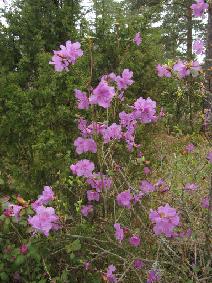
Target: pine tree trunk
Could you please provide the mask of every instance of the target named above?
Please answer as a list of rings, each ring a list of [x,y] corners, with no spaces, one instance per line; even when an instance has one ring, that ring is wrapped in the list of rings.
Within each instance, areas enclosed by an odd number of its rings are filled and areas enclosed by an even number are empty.
[[[192,9],[190,7],[190,2],[189,5],[187,9],[187,60],[191,60],[192,58],[192,31],[193,27],[192,18]]]

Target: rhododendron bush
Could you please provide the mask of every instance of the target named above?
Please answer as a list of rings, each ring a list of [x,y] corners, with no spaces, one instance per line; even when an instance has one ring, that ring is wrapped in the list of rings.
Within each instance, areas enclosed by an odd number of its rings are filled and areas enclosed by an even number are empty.
[[[153,153],[146,149],[144,141],[150,130],[157,131],[167,114],[152,97],[142,94],[129,103],[128,92],[136,82],[133,71],[130,67],[126,66],[119,72],[111,72],[96,79],[96,84],[86,85],[80,89],[76,88],[71,95],[75,98],[77,136],[73,138],[74,153],[67,187],[61,187],[59,181],[55,188],[50,184],[46,185],[36,199],[26,201],[24,196],[2,196],[1,201],[2,213],[0,217],[2,231],[9,236],[3,239],[4,247],[0,269],[8,265],[12,266],[13,282],[35,282],[30,276],[32,265],[36,263],[35,273],[37,277],[37,282],[146,282],[210,282],[211,275],[209,222],[211,207],[211,201],[208,192],[210,181],[208,177],[212,166],[212,152],[208,145],[204,149],[197,146],[194,138],[185,138],[184,148],[176,148],[167,154],[163,151],[170,141],[163,139],[159,140],[153,134],[150,139],[155,140],[156,148]],[[165,64],[156,64],[155,71],[160,78],[172,79],[186,84],[200,80],[203,72],[200,64],[196,59],[189,62],[179,58],[176,62]],[[68,40],[58,50],[54,50],[49,64],[53,66],[56,73],[67,72],[67,77],[72,71],[73,66],[79,63],[83,56],[88,56],[79,42]],[[208,7],[205,1],[199,1],[191,7],[195,16],[201,16]],[[138,31],[131,40],[135,48],[140,48],[143,42],[142,34]],[[204,43],[199,40],[194,42],[193,48],[198,55],[204,53]],[[27,274],[28,281],[21,278],[21,274]],[[8,237],[13,239],[14,244],[9,244]],[[9,282],[6,276],[5,282]]]

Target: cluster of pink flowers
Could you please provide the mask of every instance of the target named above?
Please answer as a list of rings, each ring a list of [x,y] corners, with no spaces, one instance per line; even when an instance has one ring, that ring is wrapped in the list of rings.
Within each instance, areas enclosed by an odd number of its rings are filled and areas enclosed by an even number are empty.
[[[116,283],[117,281],[117,279],[114,273],[116,271],[116,267],[114,265],[110,265],[109,267],[108,265],[107,273],[105,274],[108,281],[108,282],[112,283]]]
[[[47,236],[49,235],[50,230],[58,230],[60,227],[59,221],[59,217],[55,214],[55,212],[54,208],[50,207],[46,207],[43,205],[47,205],[50,201],[54,200],[55,196],[53,191],[51,187],[47,186],[45,186],[43,191],[36,201],[31,204],[32,207],[36,214],[33,216],[29,216],[28,218],[28,222],[32,227],[34,231],[35,232],[39,232]]]
[[[75,164],[72,164],[70,167],[70,168],[73,173],[74,174],[80,177],[82,176],[87,177],[91,177],[94,169],[95,169],[95,167],[94,163],[89,160],[85,159],[79,161]]]
[[[20,217],[20,211],[21,211],[23,207],[21,206],[9,203],[7,203],[7,207],[4,211],[4,213],[3,211],[4,216],[9,217],[15,217],[16,221],[19,221]]]
[[[198,185],[194,183],[187,183],[184,187],[185,191],[196,191],[198,189]]]
[[[46,236],[48,236],[51,229],[52,230],[58,230],[60,227],[59,223],[59,219],[55,212],[54,208],[50,207],[45,207],[41,205],[42,206],[38,206],[35,210],[36,214],[33,217],[29,216],[28,221],[28,222],[36,232],[38,232],[42,233]]]
[[[74,146],[76,147],[76,151],[79,155],[80,154],[88,152],[96,153],[97,151],[97,146],[95,141],[91,138],[85,139],[87,138],[78,137],[74,142]]]
[[[47,205],[50,201],[54,200],[54,193],[51,187],[47,186],[45,186],[43,191],[41,195],[40,195],[36,201],[31,204],[32,208],[35,209],[38,207],[43,205]]]
[[[76,89],[75,92],[75,96],[78,102],[78,109],[87,109],[85,110],[89,109],[89,100],[85,92],[83,92],[80,90]]]
[[[160,274],[159,270],[153,269],[149,271],[147,275],[147,282],[145,283],[153,283],[160,282],[161,277]]]
[[[86,179],[86,183],[90,185],[94,190],[95,188],[97,192],[101,192],[103,190],[110,189],[112,185],[112,179],[109,177],[105,175],[98,173],[94,173],[92,176],[92,177]]]
[[[201,55],[205,53],[205,51],[204,42],[201,40],[195,40],[193,44],[193,49],[196,55]]]
[[[65,44],[65,47],[64,45],[60,45],[61,50],[54,50],[54,54],[51,61],[48,63],[54,65],[55,71],[60,72],[64,70],[68,71],[68,69],[69,65],[74,64],[75,64],[77,59],[83,55],[83,52],[80,47],[81,47],[80,43],[79,42],[73,43],[71,41],[67,41]]]
[[[142,38],[140,32],[137,32],[133,40],[133,41],[137,46],[141,46],[140,45],[142,42]]]
[[[195,145],[191,143],[189,143],[185,148],[186,152],[189,153],[193,152],[195,149]]]
[[[172,208],[169,204],[167,204],[164,206],[159,207],[157,210],[151,210],[149,216],[150,219],[154,225],[153,229],[156,235],[164,234],[164,235],[171,238],[174,232],[173,230],[179,225],[180,219],[176,209]]]
[[[130,191],[131,190],[126,190],[128,191],[124,191],[118,194],[116,198],[118,205],[120,205],[121,206],[129,209],[131,206],[131,202],[133,199],[133,197]]]
[[[115,231],[115,236],[116,240],[120,241],[121,242],[124,238],[124,230],[119,223],[115,223],[114,225]]]
[[[156,68],[158,76],[161,77],[167,77],[169,78],[173,75],[171,74],[175,74],[177,75],[179,79],[183,79],[191,75],[194,77],[197,77],[201,71],[202,69],[198,61],[185,62],[185,61],[178,60],[172,67],[170,67],[166,65],[162,65],[158,64]]]
[[[193,10],[193,13],[195,17],[201,17],[206,10],[207,10],[209,6],[205,1],[206,0],[196,0],[196,3],[195,3],[191,5],[191,9]]]

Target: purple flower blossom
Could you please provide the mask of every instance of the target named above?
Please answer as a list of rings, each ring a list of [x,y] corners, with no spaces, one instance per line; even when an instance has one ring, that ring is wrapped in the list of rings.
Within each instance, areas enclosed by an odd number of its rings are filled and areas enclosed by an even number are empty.
[[[79,155],[80,154],[88,152],[96,153],[97,151],[97,147],[96,142],[91,138],[87,139],[81,138],[83,137],[78,137],[74,142],[74,146],[76,147],[76,151]]]
[[[190,143],[185,147],[185,151],[186,149],[187,153],[190,153],[194,151],[195,149],[195,148],[194,144]]]
[[[135,259],[133,264],[134,268],[139,270],[143,268],[144,266],[144,262],[140,259]]]
[[[52,230],[58,230],[60,226],[59,225],[59,219],[55,212],[54,208],[50,207],[48,207],[40,206],[36,208],[36,215],[32,217],[30,215],[27,222],[32,226],[35,231],[42,233],[46,236],[48,236],[51,229]]]
[[[54,51],[54,54],[51,61],[48,63],[54,65],[55,69],[55,71],[60,72],[64,70],[68,71],[68,68],[70,64],[75,64],[77,59],[83,55],[83,52],[80,47],[81,47],[80,43],[79,42],[73,43],[70,42],[72,41],[67,41],[65,45],[60,45],[61,50]]]
[[[187,63],[185,63],[180,60],[173,66],[173,70],[178,73],[178,75],[180,79],[185,78],[185,77],[190,75],[190,71],[186,64]]]
[[[165,235],[168,237],[172,237],[173,233],[173,229],[179,225],[179,222],[180,220],[178,215],[176,209],[173,208],[168,205],[170,204],[167,204],[164,206],[159,207],[157,210],[151,210],[149,216],[150,219],[154,225],[153,229],[156,235],[164,234]]]
[[[159,77],[165,77],[170,78],[171,76],[171,72],[168,66],[164,65],[162,65],[158,64],[156,67],[157,73]]]
[[[87,197],[88,201],[97,201],[98,202],[100,198],[100,196],[98,192],[92,190],[88,190],[87,193]]]
[[[21,254],[26,255],[28,252],[28,246],[24,244],[22,245],[21,245],[20,249],[19,249]]]
[[[152,283],[159,282],[161,278],[159,271],[157,270],[152,269],[152,270],[149,271],[147,275],[147,282],[145,283]]]
[[[112,265],[108,266],[108,267],[106,275],[107,280],[111,283],[113,283],[117,282],[116,276],[113,274],[116,270],[116,267],[113,265]]]
[[[78,101],[78,109],[88,109],[89,107],[89,100],[85,92],[83,92],[77,89],[75,89],[75,96]]]
[[[133,197],[130,192],[130,190],[125,190],[127,191],[124,191],[118,194],[116,198],[118,205],[129,209],[131,206],[131,201],[133,198]]]
[[[119,223],[115,223],[114,225],[115,231],[115,236],[116,240],[120,241],[121,242],[124,238],[124,231],[122,227],[121,229],[121,225]]]
[[[8,204],[8,205],[6,209],[4,210],[3,214],[7,217],[15,217],[15,218],[18,222],[20,218],[20,212],[22,208],[23,210],[23,207],[21,206],[9,203]]]
[[[149,175],[151,173],[151,169],[148,167],[144,167],[144,169],[143,170],[145,175]]]
[[[211,164],[212,162],[212,151],[210,151],[209,153],[208,151],[207,159]]]
[[[100,173],[96,173],[95,175],[94,173],[92,177],[87,179],[86,182],[87,183],[94,189],[96,189],[97,192],[101,192],[104,189],[110,189],[112,185],[112,179],[109,177],[105,175],[103,175]]]
[[[192,61],[190,69],[191,71],[191,73],[193,77],[197,77],[199,74],[199,73],[202,69],[202,68],[199,63],[198,61]]]
[[[53,200],[55,196],[54,195],[54,191],[53,193],[52,187],[48,186],[44,186],[44,189],[42,193],[35,202],[31,204],[32,207],[35,211],[36,209],[36,208],[42,205],[47,205],[48,203],[49,202]]]
[[[132,79],[133,75],[133,72],[128,69],[124,69],[121,76],[117,76],[116,78],[117,86],[119,90],[126,90],[129,86],[133,84],[135,82]]]
[[[170,187],[168,185],[163,179],[159,179],[155,185],[155,186],[157,190],[157,191],[161,192],[165,192],[169,191]]]
[[[133,41],[137,46],[141,46],[140,45],[142,41],[142,38],[140,32],[138,32],[138,34],[137,32],[134,38]]]
[[[89,160],[85,159],[83,160],[81,160],[76,163],[77,164],[72,164],[70,167],[70,168],[73,173],[74,174],[80,177],[81,176],[87,177],[91,177],[92,175],[92,173],[95,167],[94,163]]]
[[[147,194],[151,192],[155,191],[155,189],[154,185],[149,182],[146,180],[142,180],[140,184],[140,189],[143,193]]]
[[[107,82],[103,81],[101,81],[97,87],[93,90],[93,94],[89,97],[90,104],[96,104],[104,108],[109,108],[113,98],[115,96],[115,92],[114,88],[109,86]]]
[[[133,247],[138,247],[140,244],[140,237],[136,235],[132,235],[134,236],[130,237],[129,241],[130,245],[135,246]]]
[[[198,187],[198,185],[194,183],[187,183],[184,188],[186,192],[187,191],[196,191]]]
[[[206,197],[202,198],[201,202],[201,206],[204,208],[209,209],[209,197],[208,196],[204,196]]]
[[[193,11],[194,16],[197,17],[201,17],[203,15],[204,11],[208,9],[209,5],[207,3],[206,4],[204,0],[196,0],[196,4],[192,4],[191,7],[191,8]]]
[[[85,205],[81,207],[81,212],[84,217],[88,217],[89,214],[93,212],[93,205]]]
[[[141,96],[139,99],[138,98],[134,104],[134,111],[133,113],[136,119],[137,119],[142,123],[146,124],[147,123],[154,122],[156,117],[155,115],[156,113],[156,102],[150,99],[151,98],[143,99]]]
[[[201,40],[195,40],[193,44],[193,49],[196,55],[200,55],[205,53],[204,42]]]
[[[122,137],[122,131],[121,126],[116,124],[117,123],[113,123],[113,124],[105,129],[102,134],[103,136],[104,142],[105,144],[108,143],[112,140],[120,140]]]

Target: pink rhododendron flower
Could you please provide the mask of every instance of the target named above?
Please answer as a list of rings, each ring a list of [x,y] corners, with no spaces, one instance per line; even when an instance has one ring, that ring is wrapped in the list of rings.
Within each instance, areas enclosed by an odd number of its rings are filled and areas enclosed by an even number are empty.
[[[76,151],[79,155],[80,154],[88,152],[96,153],[97,151],[97,146],[95,141],[91,138],[87,139],[80,137],[78,137],[74,142],[74,146],[76,147]]]
[[[194,144],[190,143],[185,147],[185,150],[189,153],[193,152],[195,149],[195,148]]]
[[[122,206],[123,207],[129,208],[131,207],[131,203],[130,203],[133,198],[132,193],[131,195],[130,190],[125,190],[127,191],[124,191],[118,194],[116,198],[118,205]]]
[[[120,241],[121,242],[124,238],[124,230],[119,223],[115,223],[114,225],[115,231],[115,236],[116,240]]]
[[[92,205],[88,204],[90,205],[85,205],[81,207],[81,212],[84,217],[88,217],[89,214],[93,212],[93,205]]]
[[[22,245],[21,245],[20,249],[19,249],[21,254],[26,255],[28,252],[28,246],[24,244]]]
[[[152,283],[159,282],[161,278],[159,271],[157,270],[152,269],[152,270],[149,271],[147,275],[147,282],[145,283]]]
[[[89,107],[89,100],[85,92],[79,91],[81,90],[76,89],[75,92],[75,96],[78,101],[78,109],[88,109]]]
[[[93,90],[92,94],[89,99],[91,105],[92,104],[96,104],[104,108],[109,108],[113,98],[115,96],[115,92],[114,88],[109,86],[106,81],[101,81],[97,87]]]
[[[102,76],[101,81],[105,81],[111,83],[111,82],[115,82],[116,80],[116,74],[112,72],[112,73]]]
[[[163,179],[159,179],[155,185],[156,190],[160,192],[165,192],[169,191],[170,188],[167,184]]]
[[[55,196],[54,195],[54,191],[53,193],[52,187],[48,186],[44,186],[44,191],[43,189],[42,195],[39,196],[37,200],[33,203],[31,205],[34,210],[38,207],[42,205],[47,205],[48,203],[49,202],[53,200]]]
[[[82,118],[78,119],[78,129],[80,130],[81,134],[83,137],[87,137],[88,135],[87,128],[87,124],[88,124],[87,120],[86,120]]]
[[[185,78],[185,77],[190,75],[190,71],[186,64],[187,63],[185,63],[180,60],[173,66],[173,70],[177,72],[180,79]]]
[[[148,167],[144,167],[144,169],[143,170],[145,175],[149,175],[151,173],[151,169]]]
[[[207,156],[207,160],[211,163],[212,163],[212,151],[210,151]]]
[[[70,167],[70,168],[73,173],[74,174],[80,177],[81,176],[87,177],[91,177],[92,175],[92,173],[95,167],[94,163],[89,160],[85,159],[83,160],[81,160],[76,163],[77,164],[72,164]]]
[[[186,191],[196,191],[198,187],[198,185],[194,183],[187,183],[184,188]]]
[[[142,180],[140,184],[140,189],[143,193],[147,194],[151,192],[155,191],[155,189],[154,185],[149,182],[146,180]]]
[[[89,270],[91,266],[91,262],[85,261],[87,262],[84,262],[83,266],[84,264],[84,269],[87,270]]]
[[[143,268],[144,266],[144,262],[140,259],[135,259],[133,263],[134,268],[139,270]]]
[[[133,113],[136,119],[137,119],[142,123],[146,124],[147,123],[154,122],[156,117],[155,115],[156,113],[156,102],[150,99],[151,98],[143,99],[141,96],[139,99],[138,98],[134,104],[134,111]]]
[[[88,201],[97,201],[98,202],[100,198],[100,196],[98,192],[92,190],[88,190],[87,193],[87,197]]]
[[[60,226],[59,225],[59,219],[55,212],[54,208],[50,207],[48,207],[40,206],[36,208],[36,215],[32,217],[30,215],[27,222],[32,226],[35,231],[42,233],[46,236],[48,236],[51,229],[52,230],[58,230]]]
[[[73,43],[71,41],[67,41],[65,45],[60,45],[61,50],[55,51],[54,49],[54,54],[51,61],[48,63],[54,65],[56,71],[60,72],[64,70],[68,71],[68,68],[70,64],[75,64],[77,59],[83,55],[83,52],[80,47],[81,47],[80,43],[79,42]]]
[[[87,183],[94,189],[96,189],[97,192],[101,192],[104,189],[110,189],[112,185],[112,179],[109,177],[100,173],[94,173],[93,176],[87,179],[86,182]]]
[[[197,77],[199,74],[199,73],[202,69],[202,68],[199,63],[198,61],[192,61],[191,68],[190,66],[191,73],[193,77]]]
[[[203,0],[196,0],[196,3],[195,3],[191,5],[191,9],[193,10],[193,13],[195,17],[201,17],[203,15],[204,11],[208,9],[209,5]]]
[[[89,126],[88,124],[87,130],[89,134],[90,135],[94,135],[103,134],[104,131],[107,127],[108,126],[102,123],[96,122],[92,122]]]
[[[200,55],[205,53],[204,50],[205,52],[204,46],[204,42],[201,40],[195,40],[193,44],[193,49],[196,55]]]
[[[201,206],[204,208],[208,209],[209,207],[209,197],[207,196],[205,197],[201,200]]]
[[[132,235],[134,236],[130,237],[129,241],[130,245],[135,246],[133,247],[138,247],[140,244],[140,237],[136,235]]]
[[[8,205],[6,209],[4,210],[3,214],[7,217],[15,217],[15,218],[18,222],[20,218],[20,212],[22,208],[23,210],[23,207],[21,206],[9,203],[8,204]]]
[[[121,76],[117,76],[116,78],[117,86],[119,90],[126,90],[129,86],[133,84],[135,82],[132,79],[133,75],[133,72],[128,69],[124,69]]]
[[[171,72],[168,66],[164,65],[162,65],[158,64],[156,67],[157,73],[159,77],[165,77],[170,78],[171,76]]]
[[[173,234],[173,229],[179,225],[180,220],[178,215],[176,209],[173,208],[169,206],[169,204],[164,205],[166,206],[161,206],[156,210],[151,210],[149,216],[150,219],[154,225],[153,229],[156,235],[164,234],[165,235],[170,238]]]
[[[114,265],[110,265],[109,267],[108,265],[107,274],[106,272],[106,277],[108,281],[108,282],[113,283],[117,282],[116,276],[113,274],[116,270],[115,266]]]
[[[136,34],[134,38],[133,41],[138,47],[141,43],[142,41],[142,38],[140,32],[139,32],[137,33]]]
[[[103,135],[104,143],[108,143],[113,140],[120,140],[122,137],[122,131],[121,126],[116,124],[117,123],[113,123],[113,124],[105,129],[102,134]]]

